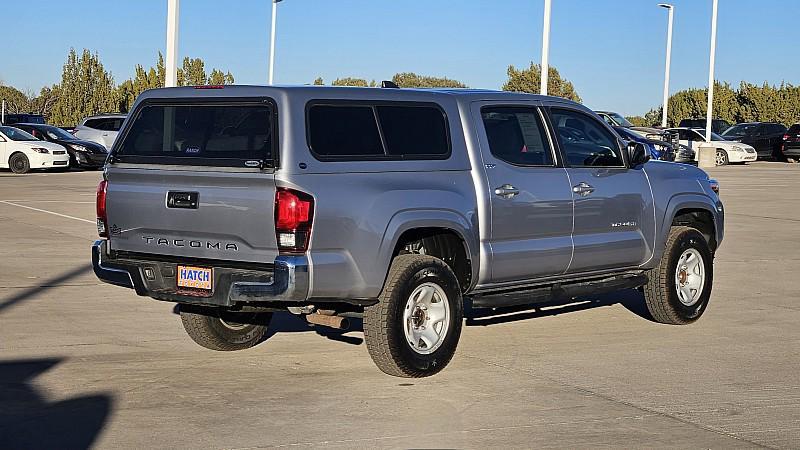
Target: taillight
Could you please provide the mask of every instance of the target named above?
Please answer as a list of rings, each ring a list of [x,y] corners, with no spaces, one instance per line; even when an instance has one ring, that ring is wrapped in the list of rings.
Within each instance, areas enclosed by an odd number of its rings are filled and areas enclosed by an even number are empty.
[[[285,188],[279,188],[276,193],[275,202],[275,219],[276,235],[279,252],[301,253],[307,250],[310,239],[312,224],[314,204],[311,196],[302,192]]]
[[[107,181],[103,180],[98,185],[96,193],[96,204],[97,226],[98,233],[100,237],[108,237],[107,214],[106,207],[107,185]]]
[[[787,133],[788,134],[784,134],[782,138],[785,141],[789,139],[790,135]]]

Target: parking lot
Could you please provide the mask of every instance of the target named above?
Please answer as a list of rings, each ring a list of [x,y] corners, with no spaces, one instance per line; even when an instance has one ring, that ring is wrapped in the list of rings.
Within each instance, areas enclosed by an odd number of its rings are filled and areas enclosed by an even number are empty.
[[[197,346],[185,334],[171,304],[135,296],[132,291],[98,283],[91,270],[89,246],[95,238],[94,192],[100,172],[34,173],[22,177],[0,172],[0,442],[9,447],[196,447],[235,448],[328,446],[345,448],[408,447],[691,447],[698,448],[765,447],[787,448],[800,446],[800,291],[796,273],[800,263],[799,214],[796,196],[800,189],[800,165],[758,162],[747,166],[728,166],[709,170],[720,182],[726,209],[726,236],[715,263],[714,293],[707,313],[697,324],[681,327],[656,324],[640,316],[644,307],[638,292],[631,291],[528,311],[468,320],[454,361],[443,373],[428,379],[398,379],[381,374],[370,360],[358,329],[344,333],[321,331],[287,314],[273,317],[274,334],[259,346],[242,352],[216,353]]]

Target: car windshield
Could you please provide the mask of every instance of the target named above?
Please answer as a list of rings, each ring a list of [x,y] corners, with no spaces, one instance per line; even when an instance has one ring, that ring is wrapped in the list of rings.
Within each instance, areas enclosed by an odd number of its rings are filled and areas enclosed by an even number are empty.
[[[14,141],[38,141],[38,139],[31,135],[26,132],[16,128],[7,126],[0,126],[0,132],[11,140]]]
[[[76,140],[77,138],[71,134],[60,128],[53,126],[46,126],[44,127],[39,127],[39,129],[45,132],[51,139],[58,140]]]
[[[613,113],[608,113],[614,120],[616,122],[621,126],[624,127],[631,127],[634,125],[618,113],[615,113],[611,112]]]
[[[758,124],[739,124],[731,127],[724,131],[722,134],[723,137],[741,137],[754,134],[758,128]]]

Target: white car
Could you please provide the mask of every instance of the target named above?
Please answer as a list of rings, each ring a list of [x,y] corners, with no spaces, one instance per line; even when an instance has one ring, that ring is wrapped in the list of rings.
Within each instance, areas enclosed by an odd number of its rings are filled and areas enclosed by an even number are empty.
[[[107,151],[110,150],[127,115],[125,114],[105,114],[103,115],[97,115],[84,118],[82,122],[74,128],[73,134],[80,139],[95,142],[104,146]]]
[[[42,141],[19,129],[8,126],[0,126],[0,168],[10,168],[13,173],[19,174],[26,173],[33,169],[63,169],[68,168],[69,156],[65,148],[58,144]]]
[[[729,141],[715,133],[711,132],[711,142],[705,140],[705,130],[692,128],[685,128],[679,127],[666,130],[678,134],[679,143],[695,150],[697,156],[698,154],[697,149],[702,145],[708,144],[716,148],[715,159],[716,166],[726,165],[730,163],[745,163],[757,160],[757,152],[753,147],[739,142]],[[694,157],[697,161],[698,156]]]

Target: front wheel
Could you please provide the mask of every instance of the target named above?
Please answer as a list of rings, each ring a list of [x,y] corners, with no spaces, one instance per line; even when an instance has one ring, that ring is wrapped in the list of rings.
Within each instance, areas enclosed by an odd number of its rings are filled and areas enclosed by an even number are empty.
[[[653,318],[658,322],[668,324],[687,324],[696,321],[705,311],[711,294],[713,277],[713,257],[708,244],[702,234],[696,229],[684,226],[675,226],[670,229],[665,251],[658,266],[648,273],[648,282],[644,287],[646,305]]]
[[[463,318],[463,306],[459,282],[450,267],[440,259],[429,256],[416,254],[407,254],[396,257],[393,261],[384,287],[377,304],[364,308],[364,331],[367,348],[373,360],[380,370],[390,375],[401,377],[423,377],[432,375],[443,369],[453,357],[459,340]]]
[[[197,307],[182,305],[180,311],[180,315],[183,326],[190,338],[198,344],[209,349],[219,351],[230,351],[246,349],[255,346],[263,339],[273,313],[238,313],[223,311],[216,308]]]
[[[24,174],[30,171],[30,162],[28,158],[25,154],[21,153],[15,153],[9,160],[9,166],[12,172],[16,174]]]
[[[729,159],[728,155],[724,150],[720,149],[716,149],[715,158],[715,165],[717,166],[721,166],[728,165],[729,163]]]

